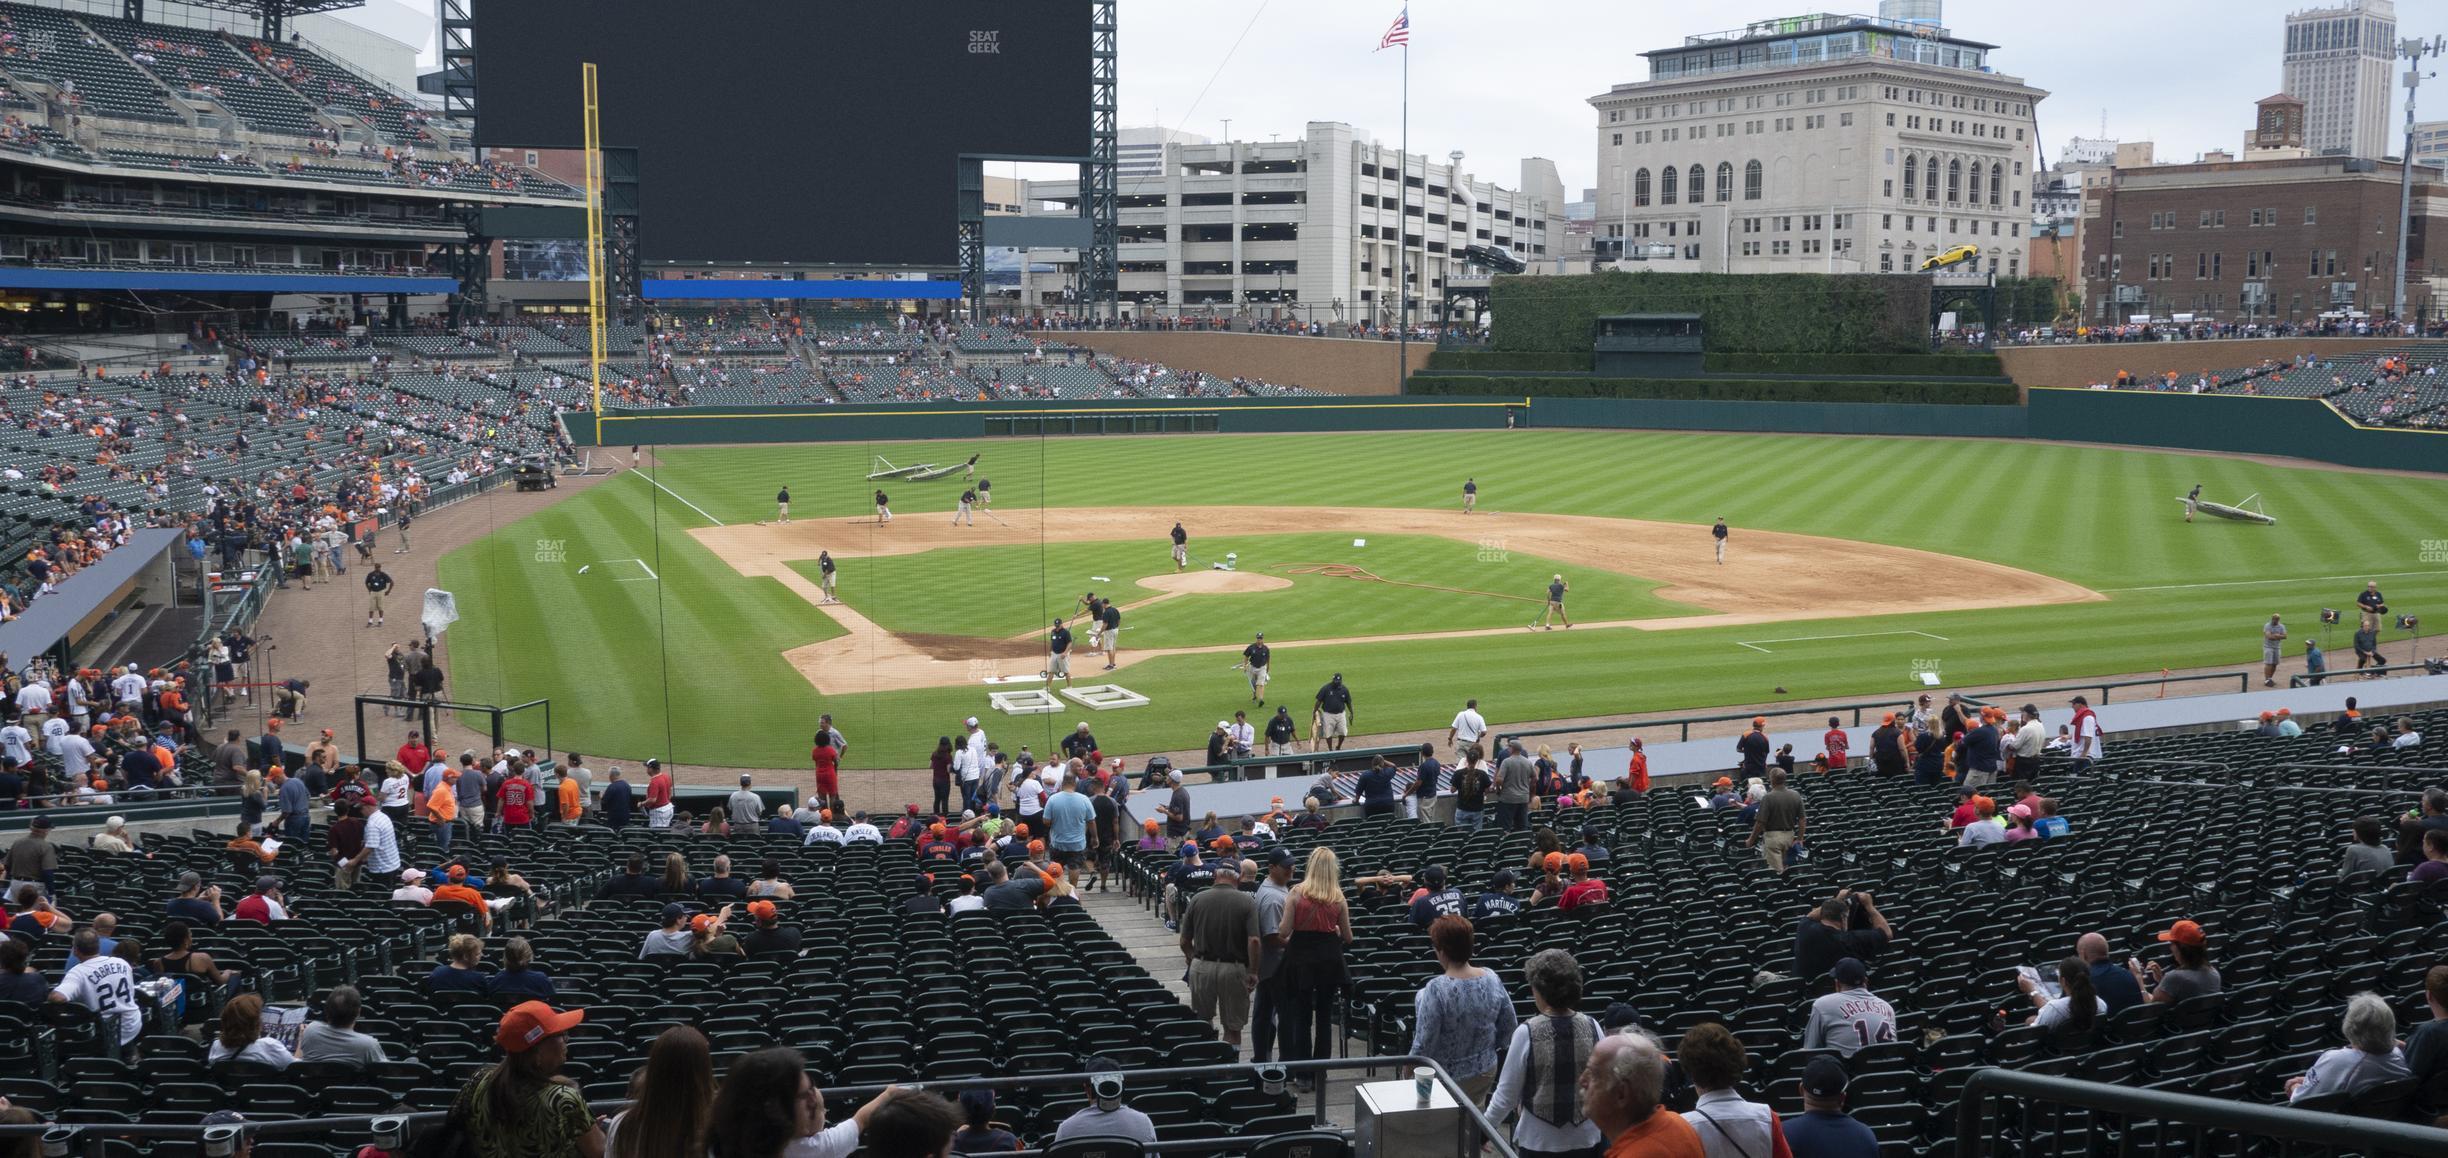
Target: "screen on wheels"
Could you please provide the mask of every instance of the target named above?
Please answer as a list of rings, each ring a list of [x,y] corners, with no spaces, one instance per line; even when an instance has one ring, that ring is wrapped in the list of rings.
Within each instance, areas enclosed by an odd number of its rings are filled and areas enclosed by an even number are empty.
[[[1090,148],[1090,3],[1086,0],[895,0],[880,5],[811,0],[487,0],[475,6],[479,145],[504,148],[575,148],[584,144],[581,63],[597,64],[602,142],[639,153],[640,254],[646,262],[821,262],[950,266],[956,259],[956,161],[963,154],[1016,159],[1084,160]]]

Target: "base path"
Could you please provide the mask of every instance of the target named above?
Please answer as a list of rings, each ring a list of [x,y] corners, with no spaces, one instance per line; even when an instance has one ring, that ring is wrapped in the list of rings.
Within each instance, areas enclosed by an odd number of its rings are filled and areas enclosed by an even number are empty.
[[[837,558],[910,554],[967,547],[1146,540],[1151,567],[1168,571],[1139,583],[1188,585],[1192,572],[1171,576],[1167,531],[1176,519],[1204,538],[1305,532],[1440,536],[1472,544],[1499,537],[1505,549],[1660,582],[1660,598],[1707,609],[1713,614],[1576,624],[1575,630],[1671,630],[1772,622],[2095,601],[2104,595],[2058,579],[1993,563],[1881,544],[1737,528],[1721,566],[1705,526],[1574,515],[1325,507],[1124,507],[999,510],[999,523],[958,528],[933,518],[898,519],[886,526],[850,519],[698,528],[689,533],[745,575],[772,577],[835,620],[847,634],[785,653],[822,695],[980,684],[985,676],[1037,670],[1041,648],[1036,635],[1000,640],[887,631],[843,603],[820,603],[818,588],[788,564],[828,551]],[[1474,629],[1347,638],[1280,641],[1278,649],[1501,634],[1519,629]],[[1119,667],[1170,655],[1239,653],[1242,642],[1219,645],[1122,651]],[[1085,674],[1103,667],[1075,655],[1074,669]]]

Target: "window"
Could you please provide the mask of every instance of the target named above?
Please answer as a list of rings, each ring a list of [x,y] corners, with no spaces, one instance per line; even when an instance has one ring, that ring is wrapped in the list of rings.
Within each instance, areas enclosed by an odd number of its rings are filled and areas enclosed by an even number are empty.
[[[1946,200],[1950,203],[1960,202],[1962,171],[1962,165],[1960,161],[1949,161],[1947,172]]]
[[[1770,242],[1772,256],[1791,256],[1792,243],[1784,239]]]
[[[1976,163],[1971,167],[1968,191],[1970,203],[1977,205],[1981,199],[1982,184],[1981,167]]]
[[[1891,178],[1882,180],[1882,197],[1887,197],[1892,198],[1894,195],[1894,180]]]
[[[2197,254],[2197,261],[2196,280],[2206,279],[2209,275],[2208,254]]]
[[[1633,205],[1638,206],[1646,206],[1650,204],[1651,188],[1650,170],[1642,168],[1635,172],[1633,184]]]
[[[1756,241],[1741,242],[1741,255],[1746,256],[1759,256],[1761,252],[1761,243]]]
[[[1883,253],[1880,256],[1880,272],[1885,273],[1894,272],[1893,254]]]
[[[2207,209],[2203,209],[2199,211],[2198,228],[2210,228],[2212,219],[2212,211]]]
[[[2312,225],[2317,224],[2317,206],[2307,205],[2304,210],[2303,224],[2307,225]]]
[[[1990,168],[1990,189],[1988,203],[1991,207],[2000,207],[2000,191],[2004,184],[2002,167],[1993,162]]]
[[[1733,198],[1733,168],[1730,162],[1721,162],[1718,166],[1716,172],[1715,200],[1719,202],[1730,202]]]
[[[1903,170],[1904,199],[1908,201],[1915,200],[1918,196],[1918,163],[1915,157],[1909,154],[1905,158]]]
[[[1659,190],[1659,205],[1672,205],[1678,202],[1679,171],[1674,166],[1668,165],[1661,170]]]
[[[2214,280],[2222,280],[2222,254],[2214,253],[2210,255],[2210,277]]]
[[[2249,226],[2256,227],[2262,225],[2262,211],[2258,208],[2250,209],[2249,220]]]
[[[1937,200],[1939,195],[1939,179],[1940,165],[1937,156],[1932,156],[1926,159],[1925,174],[1925,198],[1933,202]]]
[[[1851,126],[1854,122],[1854,114],[1850,112],[1843,112],[1839,114],[1839,126],[1844,127]]]
[[[1620,132],[1612,133],[1612,145],[1619,147],[1624,144],[1624,135]]]
[[[1687,200],[1693,204],[1700,204],[1705,200],[1706,186],[1706,174],[1702,165],[1694,164],[1689,169],[1687,175]]]
[[[1762,198],[1763,167],[1758,160],[1747,161],[1744,172],[1744,192],[1743,196],[1745,200],[1758,200]]]
[[[1888,230],[1892,230],[1893,223],[1891,214],[1881,214],[1881,227],[1883,231]]]
[[[1893,128],[1896,124],[1896,114],[1890,112],[1885,115],[1885,125]]]
[[[1823,249],[1823,242],[1816,238],[1803,240],[1801,244],[1801,252],[1806,255],[1820,253]]]

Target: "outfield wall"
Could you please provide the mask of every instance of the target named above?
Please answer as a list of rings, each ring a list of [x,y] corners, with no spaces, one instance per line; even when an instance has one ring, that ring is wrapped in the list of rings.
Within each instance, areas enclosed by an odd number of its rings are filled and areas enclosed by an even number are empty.
[[[2202,451],[2283,456],[2357,467],[2448,473],[2448,432],[2358,428],[2320,400],[2246,395],[2041,388],[2028,391],[2029,436],[2033,438]]]

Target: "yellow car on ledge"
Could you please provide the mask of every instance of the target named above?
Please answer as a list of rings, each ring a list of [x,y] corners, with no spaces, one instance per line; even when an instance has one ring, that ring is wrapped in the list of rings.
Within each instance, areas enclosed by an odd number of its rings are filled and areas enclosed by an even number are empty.
[[[1951,267],[1978,257],[1978,247],[1971,245],[1960,245],[1932,255],[1921,263],[1917,269],[1924,272]]]

